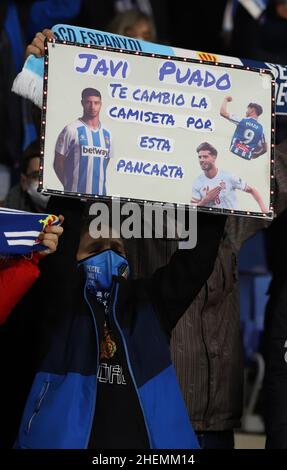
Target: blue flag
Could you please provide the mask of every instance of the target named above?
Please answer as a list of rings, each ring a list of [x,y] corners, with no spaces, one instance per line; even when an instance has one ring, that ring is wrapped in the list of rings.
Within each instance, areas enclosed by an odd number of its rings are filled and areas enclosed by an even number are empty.
[[[40,233],[44,230],[47,225],[55,224],[59,224],[59,218],[54,215],[38,213],[32,213],[5,208],[0,208],[0,255],[24,255],[36,250],[36,251],[47,249],[38,239]]]

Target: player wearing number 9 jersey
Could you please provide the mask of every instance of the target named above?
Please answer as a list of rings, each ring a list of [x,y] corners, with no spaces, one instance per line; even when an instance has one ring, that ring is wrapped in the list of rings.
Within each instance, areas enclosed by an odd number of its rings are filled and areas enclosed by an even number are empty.
[[[220,115],[236,125],[236,129],[233,135],[231,142],[230,149],[232,153],[247,160],[250,160],[258,157],[267,151],[267,145],[266,143],[262,125],[258,122],[258,118],[263,112],[262,108],[259,104],[253,103],[249,103],[246,113],[246,117],[241,119],[237,118],[235,115],[231,114],[227,111],[227,103],[232,101],[232,96],[226,96],[222,104],[220,110]]]

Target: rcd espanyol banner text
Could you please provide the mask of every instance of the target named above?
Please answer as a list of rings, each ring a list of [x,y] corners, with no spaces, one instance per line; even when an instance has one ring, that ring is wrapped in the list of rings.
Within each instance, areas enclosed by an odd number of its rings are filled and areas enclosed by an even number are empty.
[[[43,187],[46,191],[64,192],[74,196],[90,195],[115,196],[136,200],[188,204],[215,211],[228,210],[240,215],[270,216],[270,178],[272,87],[272,75],[262,71],[176,59],[128,53],[67,44],[58,41],[48,44],[46,61],[48,73],[45,86],[45,133]],[[125,38],[135,49],[140,46],[139,41]]]
[[[170,56],[183,57],[221,63],[250,66],[258,68],[271,69],[276,81],[275,93],[276,115],[287,115],[287,66],[221,55],[217,54],[190,50],[152,43],[96,30],[67,25],[59,24],[51,28],[58,39],[92,45],[111,47],[134,51],[160,54]],[[41,106],[42,100],[42,87],[44,68],[44,62],[43,58],[37,58],[31,55],[27,59],[22,71],[15,80],[13,89],[17,93],[33,101],[37,106]]]

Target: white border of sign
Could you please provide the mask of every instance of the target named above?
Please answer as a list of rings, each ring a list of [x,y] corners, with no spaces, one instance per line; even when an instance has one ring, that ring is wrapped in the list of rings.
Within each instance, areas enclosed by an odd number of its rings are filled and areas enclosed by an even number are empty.
[[[255,217],[273,219],[274,184],[275,186],[274,172],[275,134],[275,81],[271,71],[267,69],[260,69],[247,66],[230,64],[186,58],[153,54],[116,49],[107,47],[93,46],[89,44],[75,43],[67,41],[54,40],[48,41],[58,44],[78,46],[82,48],[116,52],[123,54],[149,57],[167,60],[221,67],[246,70],[257,73],[269,75],[272,77],[272,99],[271,107],[272,113],[271,136],[269,136],[271,160],[270,161],[270,204],[269,211],[266,215],[258,212],[239,211],[228,209],[221,209],[210,207],[198,206],[179,204],[175,204],[179,207],[189,207],[192,209],[197,209],[204,212],[210,212],[224,214],[231,214],[243,216]],[[91,194],[66,192],[54,189],[44,188],[43,184],[44,152],[44,147],[46,127],[47,100],[48,86],[48,72],[49,62],[47,42],[46,40],[45,49],[45,67],[44,74],[43,97],[42,119],[41,126],[41,154],[39,190],[48,194],[63,195],[73,197],[79,197],[94,200],[100,199],[104,200],[119,199],[123,202],[129,202],[133,201],[141,204],[145,204],[150,202],[165,205],[170,204],[162,201],[132,199],[113,196],[99,196]]]

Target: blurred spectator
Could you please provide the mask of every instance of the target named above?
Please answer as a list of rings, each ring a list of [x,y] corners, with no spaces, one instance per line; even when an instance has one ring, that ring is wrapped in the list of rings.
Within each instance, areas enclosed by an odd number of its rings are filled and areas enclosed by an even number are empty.
[[[287,388],[287,247],[286,243],[287,209],[285,209],[273,222],[267,232],[267,258],[268,264],[273,276],[269,289],[269,301],[266,309],[264,346],[266,369],[264,384],[266,441],[266,447],[270,449],[287,449],[287,408],[286,404]],[[277,148],[277,157],[283,157],[287,162],[287,138]]]
[[[287,1],[285,0],[275,0],[275,10],[278,17],[283,19],[287,20]]]
[[[135,9],[131,9],[116,15],[107,27],[107,31],[113,33],[153,42],[157,41],[156,40],[156,33],[153,21],[151,17],[144,13],[140,11]]]
[[[234,9],[233,28],[231,49],[232,55],[242,58],[258,59],[260,41],[261,33],[261,23],[259,19],[256,19],[248,12],[244,6],[237,2]]]
[[[49,199],[50,198],[37,191],[39,183],[40,153],[40,146],[38,141],[34,141],[26,150],[21,161],[21,168],[20,183],[19,183],[12,187],[7,196],[5,203],[5,207],[33,212],[42,212],[46,207]]]
[[[234,11],[234,25],[232,37],[232,54],[239,57],[253,59],[268,62],[287,64],[287,54],[284,41],[287,31],[287,0],[268,0],[267,8],[260,17],[254,18],[247,10],[244,6],[237,2]]]
[[[169,24],[170,20],[167,2],[161,2],[154,0],[105,0],[105,2],[96,2],[89,0],[83,0],[80,14],[77,20],[78,24],[88,28],[97,29],[105,31],[112,20],[119,13],[123,13],[132,9],[138,10],[152,19],[155,26],[157,41],[161,43],[169,43]],[[133,35],[133,33],[131,37],[137,37]],[[131,35],[130,33],[125,35]]]
[[[287,33],[287,0],[269,0],[267,9],[260,17],[256,19],[248,12],[246,8],[237,2],[234,12],[234,21],[231,44],[230,54],[237,57],[250,59],[277,64],[287,64],[287,54],[284,39]],[[276,144],[280,144],[287,136],[287,115],[276,115]]]
[[[4,200],[10,187],[11,168],[16,166],[21,150],[21,146],[23,133],[22,122],[21,99],[10,91],[15,75],[20,69],[24,55],[23,44],[20,43],[19,47],[13,47],[11,40],[12,33],[14,30],[15,38],[15,43],[21,40],[21,28],[16,9],[10,2],[4,0],[0,6],[0,138],[1,142],[0,157],[0,181],[1,185],[0,196],[0,200]]]
[[[167,4],[169,12],[170,22],[170,42],[173,46],[206,52],[224,53],[224,48],[222,40],[222,30],[223,16],[226,8],[227,0],[223,0],[194,2],[182,1],[178,3],[171,0],[167,0]]]
[[[9,190],[11,177],[9,167],[6,165],[0,163],[0,206],[2,205],[5,198]]]
[[[284,40],[287,34],[287,0],[269,0],[269,6],[267,10],[266,20],[262,28],[262,33],[260,37],[260,44],[259,59],[275,63],[283,64],[287,64],[287,53]]]

